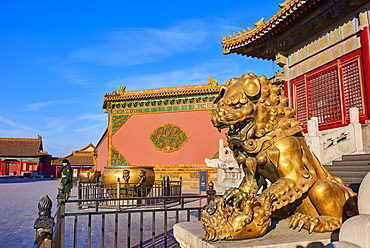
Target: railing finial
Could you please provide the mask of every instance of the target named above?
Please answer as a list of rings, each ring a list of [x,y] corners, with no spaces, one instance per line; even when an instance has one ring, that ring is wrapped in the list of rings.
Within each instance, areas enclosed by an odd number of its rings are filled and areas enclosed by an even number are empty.
[[[54,224],[54,222],[51,216],[52,201],[50,199],[47,195],[44,195],[41,199],[38,204],[39,214],[38,212],[39,216],[36,220],[34,225],[34,229],[36,229],[36,240],[41,239],[44,245],[44,247],[51,247],[51,240]]]
[[[216,194],[216,190],[214,190],[214,185],[213,181],[210,181],[209,180],[207,193],[208,203],[215,200]]]

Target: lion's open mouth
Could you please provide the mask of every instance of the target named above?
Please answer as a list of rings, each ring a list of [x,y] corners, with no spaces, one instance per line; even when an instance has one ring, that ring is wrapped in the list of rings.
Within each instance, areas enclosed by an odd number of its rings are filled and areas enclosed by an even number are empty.
[[[238,142],[242,142],[246,140],[247,138],[248,131],[254,126],[256,122],[254,117],[246,117],[244,120],[236,122],[237,121],[224,122],[220,122],[215,125],[219,130],[226,128],[228,128],[229,129],[227,134],[229,143],[232,141]]]

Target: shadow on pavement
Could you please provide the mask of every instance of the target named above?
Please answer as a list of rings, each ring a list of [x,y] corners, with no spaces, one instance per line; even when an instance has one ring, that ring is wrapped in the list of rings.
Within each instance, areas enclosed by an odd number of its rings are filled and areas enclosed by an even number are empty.
[[[27,183],[39,181],[55,180],[55,178],[35,178],[19,176],[0,176],[0,184],[11,183]]]

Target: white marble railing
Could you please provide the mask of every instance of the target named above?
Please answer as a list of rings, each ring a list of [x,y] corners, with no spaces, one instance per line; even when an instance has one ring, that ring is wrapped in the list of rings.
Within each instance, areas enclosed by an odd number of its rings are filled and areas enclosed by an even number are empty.
[[[211,159],[205,158],[205,162],[208,167],[217,168],[217,181],[215,185],[215,189],[217,194],[221,194],[226,190],[232,187],[237,187],[241,182],[244,175],[242,168],[238,164],[235,159],[232,152],[229,147],[224,147],[223,139],[219,139],[219,158]]]
[[[323,164],[330,164],[334,160],[340,158],[342,155],[356,153],[362,153],[363,151],[361,124],[359,122],[359,113],[357,108],[350,108],[350,123],[348,126],[322,131],[318,131],[318,118],[316,117],[311,118],[308,122],[308,132],[306,136],[306,142],[310,148]]]

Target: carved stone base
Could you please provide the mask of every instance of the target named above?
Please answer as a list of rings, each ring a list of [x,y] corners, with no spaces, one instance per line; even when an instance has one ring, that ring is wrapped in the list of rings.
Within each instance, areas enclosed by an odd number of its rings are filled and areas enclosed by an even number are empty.
[[[201,222],[187,222],[179,223],[174,226],[174,235],[181,248],[196,248],[200,247],[207,248],[217,248],[226,247],[245,248],[249,247],[258,248],[294,248],[298,247],[305,248],[322,248],[331,242],[338,240],[338,231],[334,232],[316,233],[309,234],[307,230],[303,230],[300,232],[288,228],[289,219],[284,219],[286,220],[274,221],[268,232],[264,236],[257,238],[233,241],[226,241],[208,242],[204,240],[205,232],[202,226]]]

